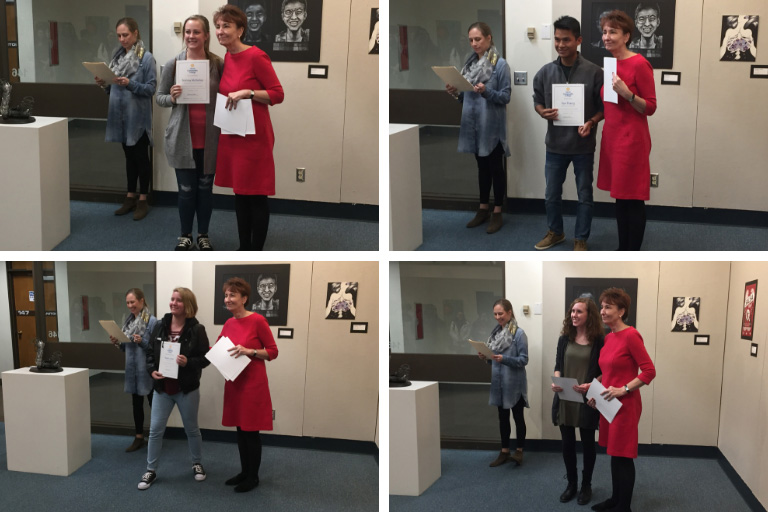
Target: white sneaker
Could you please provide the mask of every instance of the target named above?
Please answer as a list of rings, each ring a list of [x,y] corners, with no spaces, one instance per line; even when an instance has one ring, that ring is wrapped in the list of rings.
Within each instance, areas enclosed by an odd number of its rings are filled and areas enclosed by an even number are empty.
[[[198,463],[194,464],[193,463],[193,467],[194,477],[196,481],[201,481],[205,480],[207,475],[206,474],[203,468],[202,464]]]
[[[138,490],[144,490],[149,488],[156,479],[156,472],[148,470],[142,477],[142,478],[138,485]]]

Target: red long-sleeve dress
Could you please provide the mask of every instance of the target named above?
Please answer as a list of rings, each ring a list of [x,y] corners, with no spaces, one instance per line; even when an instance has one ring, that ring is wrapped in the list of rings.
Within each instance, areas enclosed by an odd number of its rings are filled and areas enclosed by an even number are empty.
[[[214,185],[233,189],[234,193],[240,195],[275,195],[275,168],[273,154],[274,134],[267,105],[256,101],[251,101],[256,134],[244,136],[220,134]],[[284,93],[267,54],[257,47],[253,46],[237,54],[226,53],[224,69],[219,86],[219,92],[224,95],[244,89],[259,91],[264,90],[268,93],[272,106],[281,103],[284,98]]]
[[[237,426],[246,431],[273,430],[272,406],[266,369],[264,360],[254,357],[237,378],[233,381],[225,381],[222,426]],[[277,357],[278,350],[267,320],[256,312],[242,318],[230,318],[224,325],[219,337],[228,337],[234,344],[253,349],[266,349],[270,361]]]
[[[628,327],[622,331],[607,334],[599,359],[599,365],[603,375],[602,383],[606,388],[610,386],[622,388],[637,377],[647,385],[652,381],[656,374],[655,367],[645,348],[642,337],[634,327]],[[641,396],[639,390],[635,390],[618,399],[622,405],[611,424],[601,414],[599,429],[599,445],[607,448],[608,455],[631,458],[637,458],[638,444],[638,425],[642,410]],[[638,368],[643,372],[638,375]]]
[[[617,62],[617,74],[626,84],[631,91],[647,102],[645,112],[641,114],[635,110],[630,102],[619,96],[618,103],[604,102],[605,121],[602,134],[597,185],[599,189],[609,191],[611,196],[616,199],[630,199],[646,201],[650,199],[650,170],[649,157],[651,149],[651,141],[647,118],[655,112],[657,107],[653,69],[649,62],[641,55],[637,55]],[[604,86],[600,91],[604,99]]]

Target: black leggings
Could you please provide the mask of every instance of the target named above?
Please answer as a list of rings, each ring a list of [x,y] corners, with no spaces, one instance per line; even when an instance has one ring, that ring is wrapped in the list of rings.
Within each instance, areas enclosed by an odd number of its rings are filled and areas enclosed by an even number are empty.
[[[146,195],[149,190],[151,171],[149,155],[149,140],[146,131],[134,146],[129,146],[122,144],[126,159],[127,187],[128,192],[135,194],[138,179],[140,186],[140,194]]]
[[[259,431],[244,431],[239,427],[237,427],[237,438],[239,453],[241,464],[241,474],[245,475],[247,479],[258,482],[258,475],[261,461],[262,451],[262,446]]]
[[[620,251],[639,251],[643,241],[646,222],[645,203],[641,200],[628,200],[616,199],[616,214]]]
[[[563,458],[566,466],[568,482],[576,484],[578,482],[575,427],[565,426],[561,425],[560,428],[562,439]],[[592,476],[595,465],[596,458],[595,435],[595,430],[579,428],[583,450],[583,484],[591,485]]]
[[[144,396],[136,394],[132,394],[133,414],[135,426],[135,431],[136,435],[143,435],[144,429],[144,415],[143,402]],[[152,391],[146,396],[151,410],[153,393]]]
[[[478,167],[478,173],[480,193],[480,204],[489,204],[491,187],[493,187],[494,197],[494,206],[502,208],[505,195],[506,175],[503,164],[504,150],[500,142],[493,151],[488,156],[482,157],[475,155]]]
[[[270,214],[268,204],[268,198],[264,195],[239,195],[235,194],[235,200],[236,214],[240,246],[239,250],[245,251],[247,250],[262,251],[268,231]]]
[[[630,512],[630,508],[635,480],[635,470],[633,458],[611,456],[611,467],[613,494],[611,499],[615,504],[615,508],[610,510],[621,512]]]
[[[524,415],[525,402],[522,397],[515,406],[511,410],[516,429],[516,445],[517,449],[522,449],[525,447],[526,427]],[[510,445],[511,426],[510,421],[510,409],[505,409],[499,405],[498,409],[499,417],[499,423],[502,448],[509,449]]]

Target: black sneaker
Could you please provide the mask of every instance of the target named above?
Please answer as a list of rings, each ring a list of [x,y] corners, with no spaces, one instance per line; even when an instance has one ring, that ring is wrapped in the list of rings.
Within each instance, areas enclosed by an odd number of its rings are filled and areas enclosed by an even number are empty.
[[[175,248],[176,251],[187,251],[191,249],[193,245],[193,240],[191,236],[184,236],[178,237],[178,242]]]
[[[199,250],[204,251],[213,251],[214,249],[211,243],[207,234],[199,234],[197,241],[197,246]]]
[[[156,479],[156,472],[149,470],[142,476],[142,478],[138,485],[138,490],[145,490],[149,488]]]
[[[195,463],[197,464],[193,464],[193,467],[194,477],[196,481],[202,481],[206,479],[206,474],[203,467],[201,463]]]

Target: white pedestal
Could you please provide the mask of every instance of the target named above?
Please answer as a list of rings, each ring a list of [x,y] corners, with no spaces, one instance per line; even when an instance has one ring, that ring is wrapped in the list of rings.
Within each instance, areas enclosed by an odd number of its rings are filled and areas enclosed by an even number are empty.
[[[419,496],[441,476],[441,467],[438,382],[421,382],[415,381],[411,386],[403,388],[390,388],[390,494],[414,496]]]
[[[414,250],[423,243],[421,182],[420,163],[419,134],[419,125],[391,124],[390,129],[389,145],[390,159],[389,179],[390,187],[390,231],[389,236],[390,250]]]
[[[61,372],[47,374],[33,373],[26,368],[2,372],[2,382],[8,470],[63,476],[68,476],[91,459],[90,405],[88,369],[66,368]]]
[[[0,191],[0,218],[5,219],[0,230],[0,250],[50,250],[70,235],[69,166],[68,125],[67,118],[37,117],[34,123],[19,125],[0,124],[0,153],[3,181]]]

